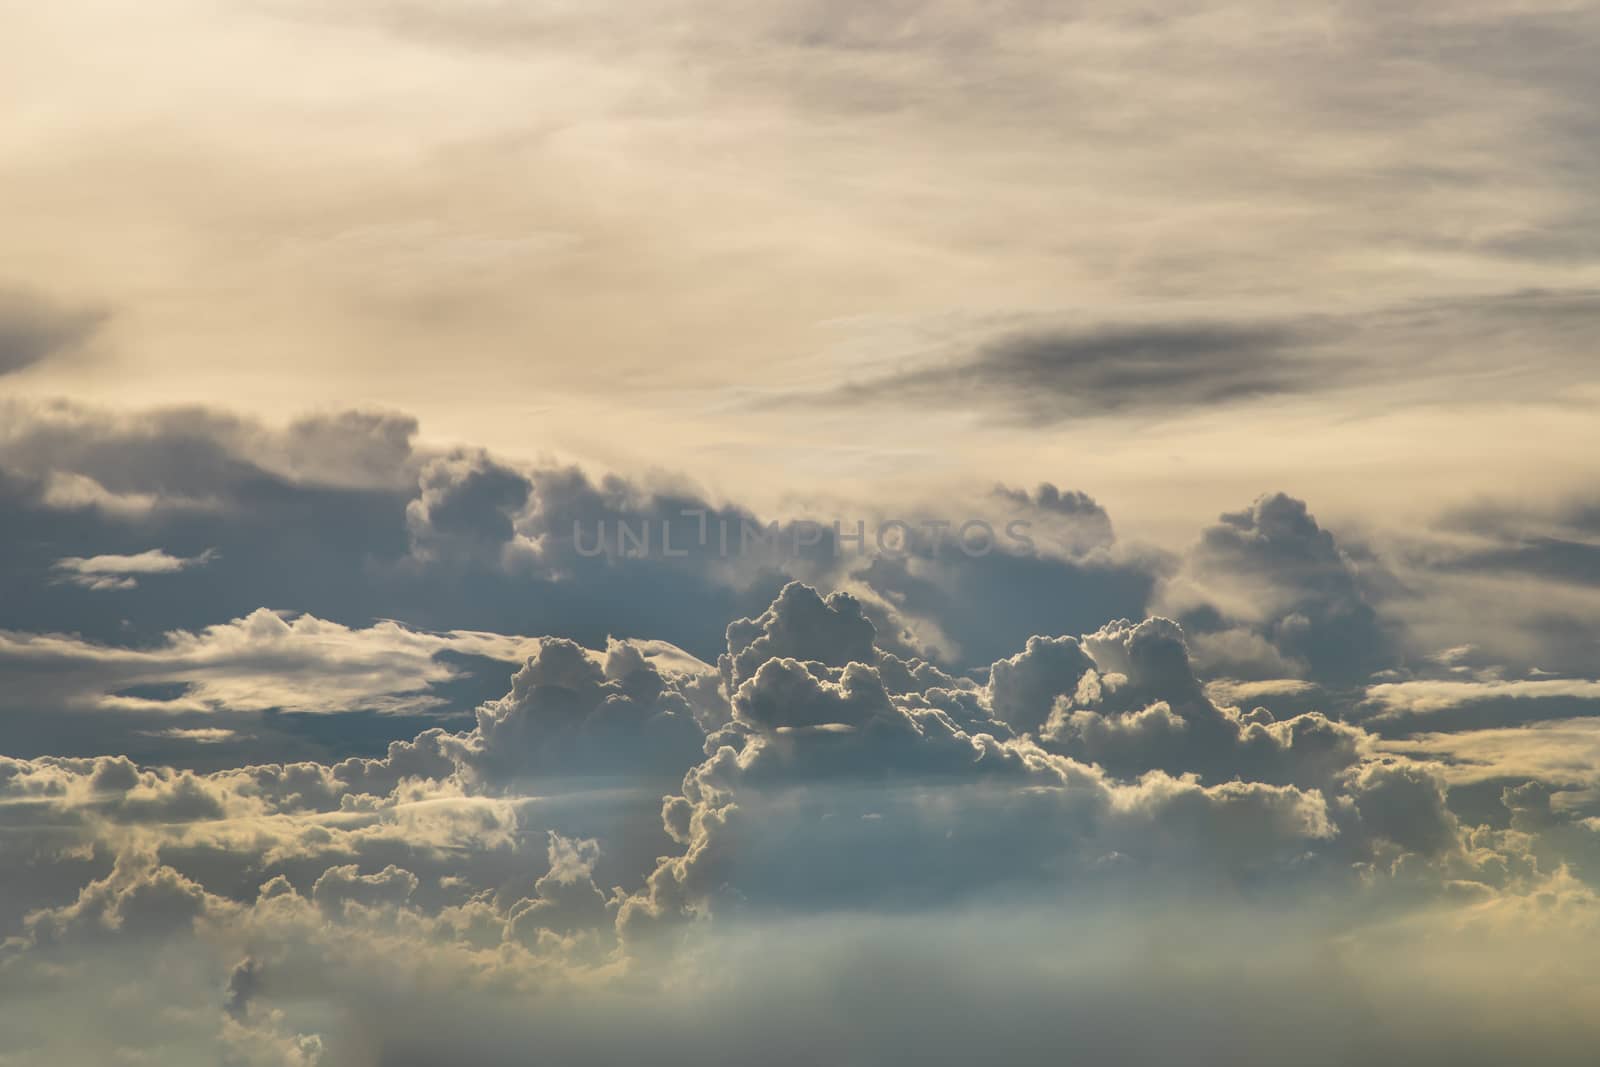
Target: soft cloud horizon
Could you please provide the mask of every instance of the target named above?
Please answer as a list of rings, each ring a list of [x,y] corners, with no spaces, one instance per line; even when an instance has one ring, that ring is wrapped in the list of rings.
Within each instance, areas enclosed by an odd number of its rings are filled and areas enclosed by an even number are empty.
[[[77,0],[1,11],[0,282],[0,1066],[335,1067],[675,1064],[1590,1064],[1600,922],[1600,303],[1599,8],[1566,0],[1045,6],[1025,0],[511,2],[495,0]]]

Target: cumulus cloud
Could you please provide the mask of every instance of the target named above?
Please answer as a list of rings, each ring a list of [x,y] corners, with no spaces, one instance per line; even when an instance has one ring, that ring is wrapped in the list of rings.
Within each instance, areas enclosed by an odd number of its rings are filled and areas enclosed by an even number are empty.
[[[103,349],[94,314],[27,294],[1,297],[0,524],[0,1063],[414,1065],[1085,1062],[1577,1064],[1594,1060],[1600,813],[1594,734],[1600,604],[1593,500],[1550,511],[1494,500],[1422,529],[1423,513],[1485,492],[1587,492],[1595,377],[1597,12],[1568,0],[1158,9],[1146,5],[798,0],[645,0],[635,7],[458,0],[252,5],[31,5],[0,32],[0,63],[31,107],[4,152],[8,248],[45,292],[104,292],[129,328]],[[1024,524],[978,558],[919,525],[898,557],[839,551],[855,517]],[[340,405],[379,393],[426,416],[363,409],[281,418],[281,398],[314,394]],[[751,523],[794,551],[724,559],[715,532]],[[114,412],[32,397],[43,387],[115,404]],[[699,481],[639,470],[629,457],[688,466]],[[193,400],[185,409],[126,411],[148,396]],[[606,457],[612,472],[534,453]]]
[[[433,555],[445,550],[470,559],[485,552],[496,562],[495,554],[504,551],[515,535],[515,517],[523,510],[534,487],[526,477],[481,455],[475,456],[458,455],[434,459],[422,470],[419,496],[407,505],[407,522],[416,550]]]
[[[514,463],[478,450],[419,448],[414,421],[390,415],[321,415],[275,429],[205,411],[127,417],[23,408],[0,442],[1,491],[18,504],[0,650],[9,751],[0,764],[2,980],[24,984],[54,967],[101,966],[162,946],[188,1028],[119,1017],[122,1045],[84,1048],[267,1063],[390,1062],[431,1040],[383,1025],[403,958],[483,991],[639,997],[654,1011],[665,974],[688,974],[735,937],[860,915],[1013,921],[1061,897],[1100,901],[1162,893],[1211,906],[1240,894],[1292,916],[1315,901],[1350,938],[1367,922],[1500,908],[1548,897],[1581,916],[1598,873],[1592,780],[1569,751],[1593,702],[1588,678],[1504,671],[1483,648],[1425,654],[1388,612],[1402,592],[1377,553],[1322,526],[1302,501],[1277,493],[1224,516],[1178,557],[1120,540],[1096,499],[1051,483],[974,495],[972,508],[997,530],[1017,520],[1032,540],[977,556],[940,550],[937,528],[915,528],[898,557],[835,554],[831,534],[776,560],[724,558],[701,530],[766,524],[751,511],[666,479],[632,481],[551,463]],[[651,523],[687,555],[630,554],[605,540]],[[131,622],[83,609],[114,589]],[[463,1034],[461,1049],[495,1063],[492,1038]],[[517,1018],[485,1007],[484,1027],[519,1034]],[[65,1047],[38,1025],[20,1030],[35,1049]],[[327,611],[269,611],[272,602],[323,605]]]
[[[1156,602],[1196,633],[1196,645],[1211,666],[1245,677],[1297,676],[1344,685],[1360,682],[1379,670],[1396,665],[1401,649],[1392,621],[1379,614],[1372,602],[1385,577],[1371,564],[1341,547],[1331,532],[1321,527],[1304,502],[1280,492],[1260,497],[1247,509],[1222,515],[1220,522],[1206,529],[1177,572],[1163,586]]]
[[[912,524],[901,553],[877,556],[851,572],[849,581],[884,609],[885,642],[901,636],[909,647],[953,665],[976,668],[1007,654],[1035,634],[1090,630],[1113,618],[1145,614],[1158,576],[1169,567],[1164,554],[1143,546],[1118,543],[1107,510],[1086,493],[1043,482],[1030,492],[999,486],[984,498],[970,502],[972,530],[938,519]],[[962,536],[969,536],[975,548],[971,554],[959,547]]]
[[[1049,482],[1042,482],[1031,492],[997,485],[995,496],[1014,505],[1019,511],[1031,512],[1034,517],[1056,518],[1055,523],[1046,523],[1052,532],[1065,531],[1064,547],[1073,554],[1085,553],[1095,548],[1111,546],[1115,540],[1111,518],[1105,508],[1085,492],[1069,489],[1064,490]]]
[[[732,967],[746,986],[740,946],[830,943],[864,913],[881,934],[904,926],[925,947],[966,932],[1036,941],[1064,928],[1063,893],[1079,919],[1124,938],[1181,899],[1182,913],[1230,924],[1240,895],[1276,924],[1260,951],[1305,945],[1289,972],[1308,982],[1329,922],[1349,945],[1369,946],[1444,915],[1526,935],[1531,900],[1553,900],[1542,921],[1579,938],[1594,895],[1580,878],[1594,852],[1558,787],[1537,773],[1503,792],[1501,826],[1472,824],[1451,807],[1457,776],[1426,745],[1380,745],[1358,725],[1216,703],[1172,620],[1119,621],[1078,637],[1036,638],[977,683],[883,649],[859,599],[791,583],[759,614],[732,623],[717,667],[662,644],[615,642],[596,650],[557,637],[532,641],[505,697],[483,703],[467,730],[430,729],[374,758],[233,767],[207,773],[140,766],[124,757],[0,759],[5,883],[0,985],[16,989],[48,973],[77,973],[86,996],[152,953],[170,980],[134,995],[164,1026],[118,1015],[115,1036],[60,1036],[38,1020],[15,1027],[24,1050],[156,1050],[180,1064],[222,1046],[241,1062],[393,1063],[446,1042],[462,1062],[514,1062],[525,1016],[501,1002],[588,1004],[595,1021],[707,1010],[700,984]],[[687,1029],[655,1030],[662,1056],[705,1057]],[[1074,985],[1048,967],[1018,986],[1065,995]],[[600,1046],[545,1022],[546,1049]],[[1225,972],[1190,968],[1194,996],[1214,996]],[[876,942],[865,958],[882,967],[904,949]],[[848,1049],[875,1031],[845,1027],[832,1038]],[[1219,1040],[1275,1042],[1250,1025]],[[378,639],[333,628],[334,647]],[[1193,960],[1238,959],[1209,943]],[[381,643],[416,639],[470,640],[389,632]],[[396,1005],[428,1026],[395,1023]],[[751,1038],[777,1024],[759,1012]],[[882,1038],[921,1014],[909,1008]],[[1004,948],[994,962],[1033,958]]]
[[[1048,706],[1047,716],[1034,727],[1045,746],[1124,774],[1155,768],[1175,773],[1193,773],[1213,782],[1235,778],[1326,788],[1359,759],[1367,740],[1361,730],[1332,720],[1317,710],[1279,717],[1259,703],[1247,709],[1216,705],[1192,667],[1182,630],[1169,620],[1154,618],[1136,625],[1119,621],[1083,638],[1079,662],[1066,656],[1062,644],[1031,643],[1022,655],[996,664],[991,674],[991,691],[999,684],[997,707],[1007,706],[1002,696],[1015,689],[1017,674],[1031,678],[1030,721],[1036,721],[1039,707]],[[1035,662],[1050,648],[1056,664]]]
[[[1369,759],[1370,740],[1362,730],[1311,712],[1279,721],[1263,707],[1246,713],[1212,704],[1189,662],[1181,630],[1169,620],[1117,623],[1082,639],[1034,639],[1020,655],[994,665],[988,686],[978,693],[946,677],[907,686],[896,658],[851,643],[869,637],[853,601],[790,586],[762,619],[731,626],[723,673],[732,701],[732,720],[707,740],[708,759],[685,777],[683,793],[663,806],[663,822],[684,851],[663,861],[618,913],[621,929],[639,936],[674,917],[773,907],[818,907],[837,899],[947,901],[989,884],[1133,876],[1282,879],[1392,862],[1391,850],[1431,862],[1460,858],[1460,827],[1443,807],[1443,786],[1431,771]],[[1460,880],[1474,881],[1476,864],[1461,858]],[[1435,817],[1415,813],[1424,798]],[[752,672],[756,652],[771,654]]]
[[[589,774],[673,777],[700,754],[704,736],[703,722],[718,716],[712,668],[696,662],[692,673],[663,672],[635,647],[612,641],[603,656],[597,656],[566,639],[544,639],[511,680],[511,692],[478,708],[476,728],[460,752],[474,772],[491,778],[521,777],[542,778]]]

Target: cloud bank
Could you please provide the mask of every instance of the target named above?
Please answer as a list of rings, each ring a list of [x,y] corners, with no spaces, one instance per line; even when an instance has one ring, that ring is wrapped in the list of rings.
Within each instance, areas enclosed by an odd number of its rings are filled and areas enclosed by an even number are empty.
[[[193,692],[217,717],[264,702],[328,713],[367,693],[423,690],[442,650],[475,643],[522,662],[504,696],[483,702],[465,728],[436,727],[344,761],[255,763],[198,773],[107,756],[0,759],[6,881],[0,975],[20,1063],[55,1056],[288,1064],[515,1063],[537,1050],[558,1062],[593,1062],[651,1051],[664,1062],[814,1061],[818,1055],[953,1062],[1002,1046],[1009,1062],[1052,1062],[1065,1046],[1102,1056],[1226,1055],[1241,1062],[1346,1062],[1352,1054],[1485,1064],[1517,1047],[1547,1062],[1580,1062],[1593,1033],[1573,946],[1594,944],[1597,862],[1592,783],[1481,733],[1387,740],[1338,699],[1313,712],[1219,703],[1198,673],[1185,629],[1171,619],[1115,620],[1090,633],[1033,638],[975,679],[884,647],[862,599],[789,582],[761,613],[732,621],[715,665],[663,643],[418,634],[392,623],[362,631],[265,613],[143,654],[199,674]],[[1361,705],[1378,713],[1469,704],[1479,692],[1389,682],[1370,685]],[[1496,814],[1463,810],[1455,789],[1505,779]],[[63,1027],[67,1012],[104,1000],[94,1027]],[[106,651],[55,640],[65,655],[106,657]],[[1529,697],[1590,696],[1574,683]],[[1438,1027],[1463,1010],[1475,1020],[1464,1030]]]

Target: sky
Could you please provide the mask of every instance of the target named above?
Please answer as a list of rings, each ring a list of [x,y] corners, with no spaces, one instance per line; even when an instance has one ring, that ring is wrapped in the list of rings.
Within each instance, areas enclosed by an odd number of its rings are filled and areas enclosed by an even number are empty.
[[[0,1062],[398,1067],[412,1064],[1101,1063],[1589,1063],[1600,939],[1600,274],[1600,9],[1588,2],[1040,4],[1031,0],[636,0],[622,5],[543,0],[13,0],[0,10],[0,835]]]

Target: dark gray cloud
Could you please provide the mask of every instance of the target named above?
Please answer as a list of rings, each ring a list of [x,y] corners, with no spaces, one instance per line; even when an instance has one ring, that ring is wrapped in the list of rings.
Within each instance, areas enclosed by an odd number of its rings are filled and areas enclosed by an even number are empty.
[[[1537,678],[1555,675],[1590,676],[1600,645],[1600,515],[1589,493],[1573,499],[1538,506],[1496,495],[1452,511],[1426,526],[1391,534],[1383,550],[1388,564],[1402,583],[1391,606],[1422,638],[1416,651],[1447,664],[1453,671],[1492,671],[1506,678]]]
[[[1162,589],[1157,601],[1185,625],[1209,664],[1244,677],[1296,676],[1334,685],[1352,685],[1400,662],[1404,653],[1395,622],[1380,614],[1374,603],[1393,582],[1381,565],[1364,552],[1348,550],[1317,522],[1304,502],[1280,492],[1260,497],[1247,509],[1222,515],[1219,523],[1209,526]]]
[[[722,652],[728,619],[757,616],[792,577],[857,589],[881,647],[965,669],[983,667],[1037,633],[1073,633],[1144,613],[1158,559],[1116,549],[1108,514],[1088,496],[1046,484],[1031,494],[1005,490],[973,504],[1001,530],[1013,518],[1029,523],[1034,552],[1004,541],[987,556],[972,557],[918,535],[902,560],[835,550],[830,518],[810,548],[724,558],[702,529],[770,528],[763,518],[679,483],[592,477],[574,466],[511,464],[474,449],[431,453],[415,447],[416,420],[393,413],[350,412],[299,419],[280,430],[204,408],[120,416],[67,405],[15,404],[0,449],[0,497],[9,517],[0,532],[0,631],[76,634],[106,654],[117,649],[161,650],[174,630],[197,635],[274,608],[360,632],[387,618],[417,629],[562,636],[595,647],[611,636],[664,639],[711,662]],[[96,754],[96,743],[146,755],[216,725],[147,687],[172,683],[173,677],[128,676],[126,696],[160,701],[159,721],[130,714],[114,743],[103,729],[119,720],[72,690],[39,688],[53,674],[36,664],[18,668],[28,685],[12,687],[11,703],[27,698],[74,708],[81,726],[36,715],[0,723],[6,747],[17,754]],[[351,716],[349,734],[254,705],[238,711],[234,737],[165,757],[210,765],[238,745],[284,746],[288,729],[302,738],[272,752],[330,756],[382,745],[415,729],[409,717]],[[453,666],[426,689],[439,714],[463,714],[498,691],[511,667],[476,650],[450,644],[436,655]],[[638,557],[616,549],[621,527],[652,532],[652,550]],[[792,546],[799,525],[785,520],[779,539]],[[680,557],[664,555],[660,538],[666,526]],[[96,685],[110,674],[79,673]]]
[[[1172,563],[1164,553],[1144,546],[1119,546],[1107,511],[1090,496],[1046,482],[1031,492],[1000,486],[973,513],[986,515],[994,534],[993,550],[971,557],[951,546],[958,532],[948,528],[937,533],[915,523],[901,555],[876,555],[852,576],[894,609],[894,623],[910,628],[913,640],[923,628],[929,631],[925,644],[939,651],[947,665],[980,670],[1019,647],[1032,636],[1070,634],[1094,630],[1111,619],[1146,615],[1154,587]],[[894,636],[888,625],[880,630],[880,641]],[[1013,529],[1027,541],[1011,537]]]
[[[1530,575],[1545,579],[1580,583],[1591,586],[1600,586],[1600,543],[1536,534],[1516,538],[1508,542],[1463,553],[1439,564],[1445,570]]]
[[[21,370],[78,346],[90,338],[109,316],[105,311],[65,307],[26,291],[0,287],[0,376]]]
[[[1301,315],[1273,319],[1135,323],[1087,327],[1052,325],[1015,329],[976,343],[957,338],[949,347],[976,349],[955,358],[864,379],[811,397],[790,397],[783,402],[830,405],[912,405],[967,410],[975,405],[1006,420],[1038,425],[1098,415],[1174,413],[1297,395],[1366,389],[1378,406],[1549,398],[1551,391],[1595,378],[1589,342],[1600,323],[1600,292],[1584,290],[1495,292],[1468,299],[1429,299],[1347,314]]]
[[[574,538],[575,523],[592,539],[599,528],[673,521],[678,544],[694,544],[695,508],[737,525],[750,513],[712,505],[689,489],[655,490],[616,478],[596,481],[574,467],[514,468],[475,451],[429,454],[412,447],[417,423],[407,416],[356,412],[299,419],[281,430],[201,408],[124,416],[61,405],[9,403],[0,452],[0,632],[76,634],[102,651],[162,649],[173,630],[196,634],[272,607],[361,631],[389,618],[423,629],[552,634],[603,646],[608,636],[660,635],[714,660],[729,618],[759,612],[785,580],[778,571],[718,569],[702,550],[688,560],[582,555]],[[142,732],[212,726],[183,715],[158,722],[129,716],[117,741],[83,724],[115,722],[57,688],[55,703],[77,706],[88,716],[72,728],[50,716],[8,717],[0,726],[8,752],[93,754],[106,745],[153,752],[157,742]],[[462,648],[440,708],[462,712],[498,691],[512,668]],[[339,738],[314,723],[303,728],[324,754],[409,736],[416,724],[361,715],[348,723],[355,737]],[[293,720],[253,710],[238,724],[240,737],[279,746]],[[45,691],[12,685],[13,704],[32,692],[46,705]],[[49,672],[17,668],[41,685]]]
[[[1581,498],[1553,507],[1534,509],[1491,500],[1449,513],[1438,522],[1439,532],[1453,537],[1435,542],[1422,541],[1412,547],[1411,563],[1435,570],[1467,574],[1520,575],[1553,581],[1600,587],[1600,504]]]
[[[1204,406],[1309,389],[1326,380],[1328,369],[1297,352],[1310,339],[1304,327],[1270,324],[1193,323],[1032,332],[996,340],[970,358],[945,365],[918,368],[840,388],[823,399],[829,403],[1002,404],[1012,417],[1035,423],[1128,411],[1156,411]]]
[[[16,406],[0,455],[0,486],[14,519],[0,534],[14,547],[0,580],[12,583],[0,609],[0,625],[79,631],[106,639],[153,639],[172,627],[197,628],[268,604],[362,627],[375,618],[397,618],[423,627],[558,632],[593,643],[607,634],[670,634],[714,657],[727,617],[767,602],[781,580],[742,601],[735,576],[707,574],[704,557],[681,564],[653,552],[648,558],[587,557],[576,550],[575,523],[592,537],[603,521],[614,538],[618,523],[675,521],[680,544],[697,521],[680,513],[694,507],[737,523],[749,513],[715,507],[690,490],[659,490],[614,478],[596,482],[574,466],[513,467],[473,450],[436,454],[413,448],[416,421],[404,415],[350,412],[298,420],[281,431],[215,411],[195,409],[124,416],[73,408]],[[129,592],[119,617],[91,609],[68,588],[52,585],[56,560],[144,553],[154,542],[172,556],[196,557],[213,548],[217,556],[203,572],[187,571]],[[635,610],[646,614],[635,625],[625,617]]]
[[[1400,739],[1423,732],[1450,733],[1600,717],[1600,689],[1587,681],[1477,681],[1466,679],[1453,681],[1418,680],[1380,684],[1367,690],[1364,703],[1350,714],[1373,734]]]

